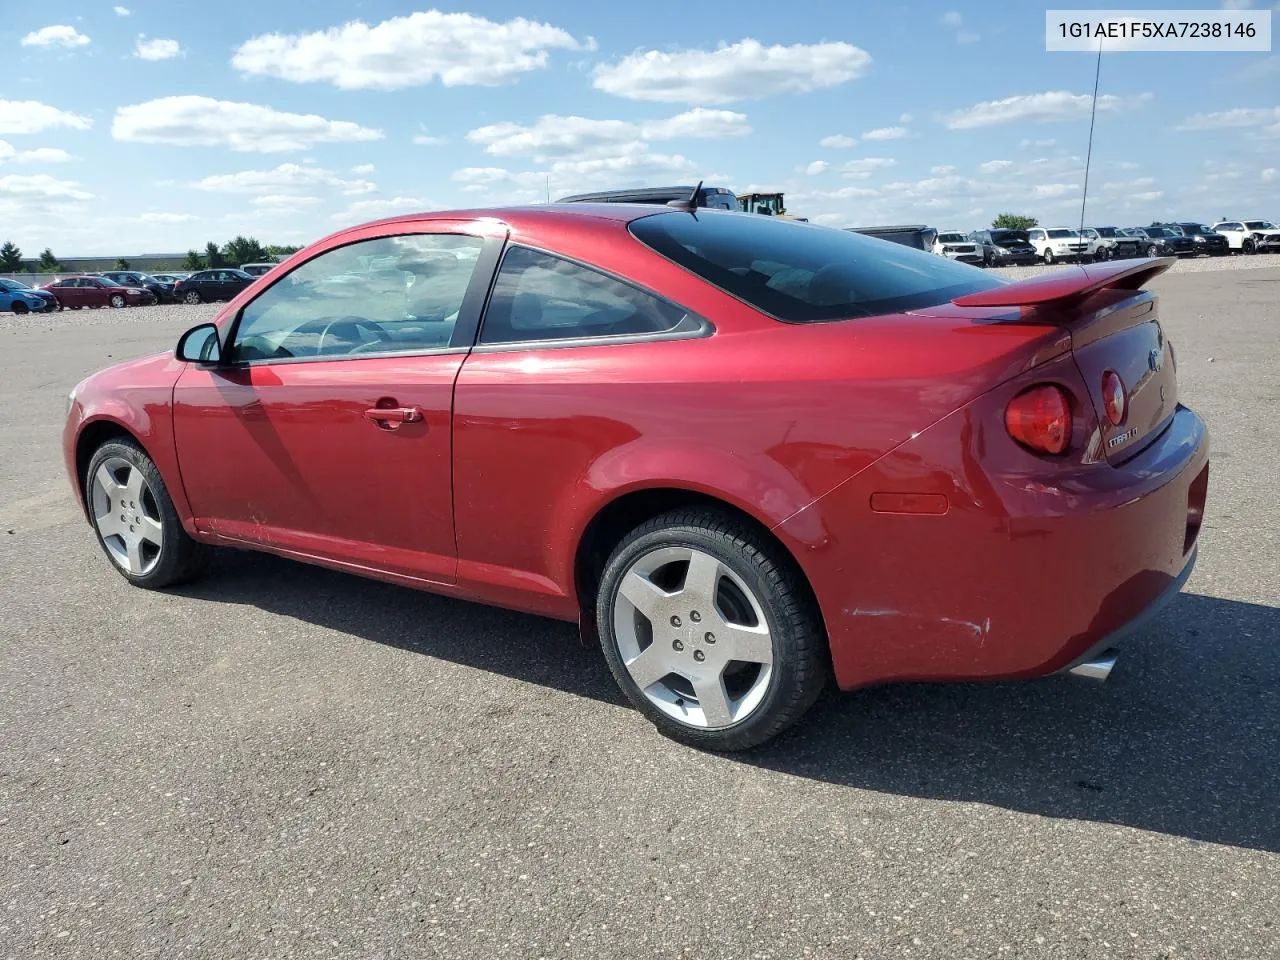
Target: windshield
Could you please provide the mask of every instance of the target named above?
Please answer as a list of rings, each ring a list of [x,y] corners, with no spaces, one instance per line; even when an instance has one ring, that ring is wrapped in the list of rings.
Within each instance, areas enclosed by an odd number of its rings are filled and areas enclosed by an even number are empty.
[[[998,244],[1005,244],[1021,242],[1026,244],[1030,241],[1026,231],[1018,230],[992,230],[991,235],[992,241]]]
[[[938,236],[938,241],[944,243],[967,243],[968,239],[965,235],[957,233],[945,233]]]
[[[20,281],[4,278],[0,278],[0,289],[12,290],[25,289],[30,289],[28,285]]]
[[[1268,221],[1246,221],[1245,226],[1249,229],[1253,230],[1258,229],[1275,229],[1274,225]]]
[[[816,322],[900,312],[943,303],[957,296],[998,286],[1002,283],[976,268],[898,244],[851,232],[791,221],[709,212],[697,215],[666,213],[642,218],[629,225],[634,236],[656,252],[768,315],[787,322]]]
[[[1047,237],[1057,239],[1068,238],[1072,238],[1076,236],[1076,232],[1074,230],[1064,229],[1051,229],[1047,231]]]
[[[96,278],[102,285],[110,287],[121,287],[125,285],[118,282],[112,278],[107,276],[101,276]]]
[[[1117,232],[1116,228],[1106,227],[1096,228],[1095,233],[1102,238],[1114,238],[1117,236]]]
[[[1172,234],[1166,229],[1158,227],[1148,227],[1143,232],[1147,237],[1156,238],[1162,238],[1172,236]]]

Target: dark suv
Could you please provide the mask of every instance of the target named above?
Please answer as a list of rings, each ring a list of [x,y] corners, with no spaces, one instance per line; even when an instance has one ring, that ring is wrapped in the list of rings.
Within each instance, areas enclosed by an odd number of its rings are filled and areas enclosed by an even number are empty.
[[[173,302],[177,299],[174,294],[174,285],[157,279],[146,274],[136,271],[117,271],[101,272],[97,275],[110,280],[122,286],[143,288],[151,292],[158,302],[162,303]]]
[[[984,266],[999,266],[1011,264],[1018,264],[1022,265],[1036,263],[1039,259],[1034,246],[1030,243],[1026,231],[1013,229],[992,229],[974,231],[968,237],[981,247]]]
[[[1226,256],[1230,252],[1228,239],[1225,235],[1218,233],[1210,226],[1195,222],[1172,222],[1168,223],[1153,224],[1182,234],[1191,238],[1195,246],[1195,254],[1206,254],[1212,256]]]
[[[1159,226],[1150,226],[1145,228],[1128,228],[1122,231],[1127,236],[1140,238],[1143,253],[1147,256],[1195,256],[1196,246],[1193,240],[1178,231]]]

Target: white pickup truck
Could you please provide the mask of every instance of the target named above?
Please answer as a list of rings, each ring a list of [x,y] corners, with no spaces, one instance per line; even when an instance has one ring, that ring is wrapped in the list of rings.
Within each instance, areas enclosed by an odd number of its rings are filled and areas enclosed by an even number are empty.
[[[1040,258],[1048,265],[1061,260],[1094,260],[1094,241],[1081,237],[1075,229],[1062,227],[1052,228],[1034,227],[1027,230],[1028,238]]]
[[[1247,254],[1269,252],[1280,252],[1280,229],[1274,223],[1264,220],[1244,220],[1240,221],[1223,221],[1213,225],[1213,231],[1226,236],[1230,252]]]

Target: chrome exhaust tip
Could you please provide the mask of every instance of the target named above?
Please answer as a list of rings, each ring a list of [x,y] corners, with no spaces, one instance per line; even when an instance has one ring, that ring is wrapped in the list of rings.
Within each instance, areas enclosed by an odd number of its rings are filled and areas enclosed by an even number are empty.
[[[1067,672],[1072,675],[1102,682],[1108,678],[1118,659],[1117,651],[1109,649],[1084,662],[1078,664],[1070,668]]]

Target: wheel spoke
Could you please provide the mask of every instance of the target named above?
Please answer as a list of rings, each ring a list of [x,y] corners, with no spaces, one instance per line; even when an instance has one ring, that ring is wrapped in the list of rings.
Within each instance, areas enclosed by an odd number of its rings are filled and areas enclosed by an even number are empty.
[[[655,642],[626,664],[627,669],[638,686],[643,690],[660,680],[672,671],[668,655],[665,649]]]
[[[141,539],[152,544],[157,547],[161,546],[162,540],[163,528],[159,521],[147,516],[141,516],[138,532]]]
[[[104,539],[110,536],[120,534],[122,530],[122,525],[118,518],[118,514],[112,510],[108,510],[107,512],[100,516],[95,517],[95,524],[100,534]]]
[[[752,627],[727,623],[719,626],[716,633],[718,644],[723,644],[723,649],[730,659],[752,663],[769,664],[773,663],[773,651],[769,629],[763,625]]]
[[[141,550],[141,539],[134,537],[125,539],[125,544],[127,549],[128,565],[129,572],[135,574],[140,574],[143,570],[143,560]]]
[[[713,676],[707,676],[694,683],[694,689],[706,722],[708,726],[723,726],[732,722],[732,712],[729,700],[721,675],[718,673]]]
[[[113,500],[112,507],[113,511],[118,504],[116,503],[123,494],[123,488],[117,481],[113,474],[108,470],[104,462],[95,475],[95,480],[109,499]]]
[[[129,500],[132,504],[136,504],[141,500],[145,482],[141,470],[135,466],[131,466],[129,476],[124,486],[124,497]]]
[[[694,549],[690,555],[683,591],[690,603],[696,601],[704,604],[710,608],[714,607],[721,566],[718,560],[706,553]]]
[[[657,617],[660,606],[669,596],[649,579],[632,570],[625,575],[619,587],[619,593],[637,610],[652,621]]]

